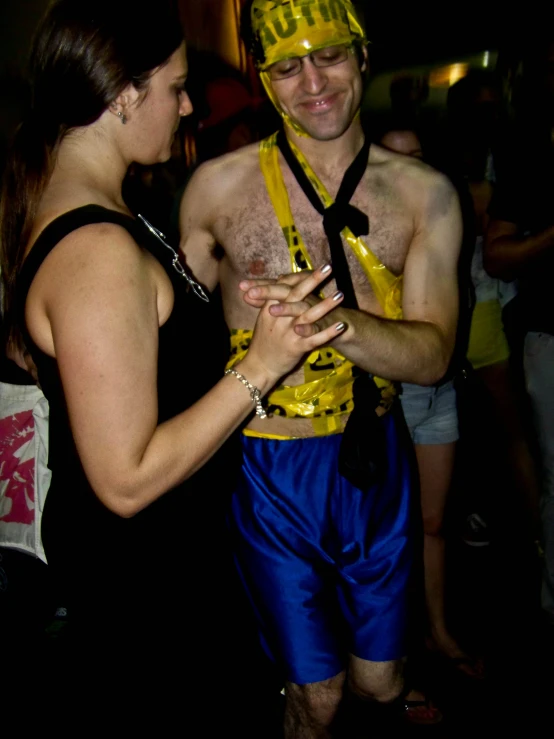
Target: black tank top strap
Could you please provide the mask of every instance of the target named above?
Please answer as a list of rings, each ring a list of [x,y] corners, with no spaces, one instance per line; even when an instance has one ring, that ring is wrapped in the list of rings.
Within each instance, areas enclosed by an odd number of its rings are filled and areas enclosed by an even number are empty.
[[[122,213],[96,205],[90,204],[64,213],[47,225],[38,237],[24,263],[18,277],[17,306],[19,325],[23,327],[26,335],[24,315],[26,299],[31,285],[40,267],[46,258],[58,243],[72,232],[86,225],[109,222],[122,226],[136,238],[141,229],[133,218]]]
[[[136,235],[136,222],[132,217],[97,205],[86,205],[63,214],[48,224],[38,237],[24,263],[18,279],[19,285],[19,294],[24,303],[31,284],[40,267],[53,248],[64,238],[72,232],[86,225],[108,222],[119,224]]]

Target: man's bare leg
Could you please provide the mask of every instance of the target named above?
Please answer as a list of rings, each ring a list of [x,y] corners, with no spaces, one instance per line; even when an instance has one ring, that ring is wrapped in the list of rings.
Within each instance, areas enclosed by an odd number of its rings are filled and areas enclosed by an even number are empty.
[[[348,687],[352,693],[363,700],[375,702],[386,705],[392,703],[401,696],[404,686],[404,660],[381,662],[368,661],[351,655],[348,676]]]
[[[342,672],[336,676],[327,680],[302,686],[290,683],[286,684],[285,739],[331,739],[330,728],[341,702],[346,673]],[[348,687],[353,694],[362,700],[384,704],[390,704],[401,695],[403,688],[403,661],[371,662],[351,655],[348,677]]]
[[[320,682],[303,685],[299,685],[287,682],[285,690],[286,701],[285,716],[285,739],[330,739],[331,735],[329,730],[337,712],[342,696],[342,692],[345,680],[345,671],[331,678]]]

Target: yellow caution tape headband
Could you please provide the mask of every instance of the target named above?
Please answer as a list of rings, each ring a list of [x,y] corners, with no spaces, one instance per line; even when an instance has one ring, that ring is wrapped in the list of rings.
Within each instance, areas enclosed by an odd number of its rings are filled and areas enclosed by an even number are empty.
[[[300,57],[322,48],[357,42],[363,44],[368,42],[351,0],[254,0],[251,10],[251,21],[254,40],[254,54],[260,73],[260,77],[268,96],[286,123],[301,136],[309,136],[304,130],[284,112],[272,87],[267,68],[276,62],[293,57]]]
[[[367,43],[364,31],[351,0],[254,0],[251,10],[252,29],[255,40],[255,55],[258,66],[262,72],[276,62],[287,58],[304,56],[316,50],[330,46],[352,43],[356,41]]]

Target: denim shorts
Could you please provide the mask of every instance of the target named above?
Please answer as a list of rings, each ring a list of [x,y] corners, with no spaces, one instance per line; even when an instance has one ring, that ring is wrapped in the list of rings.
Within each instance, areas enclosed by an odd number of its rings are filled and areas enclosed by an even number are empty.
[[[459,439],[458,418],[456,399],[456,392],[452,380],[438,386],[426,387],[403,382],[400,398],[405,418],[414,444],[423,444],[427,445],[446,444],[454,442]]]

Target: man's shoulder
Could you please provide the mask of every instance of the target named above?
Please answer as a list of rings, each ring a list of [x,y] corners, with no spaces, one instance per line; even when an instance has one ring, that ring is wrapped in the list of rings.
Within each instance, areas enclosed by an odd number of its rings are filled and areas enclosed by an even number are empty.
[[[183,219],[197,221],[212,222],[214,218],[220,217],[233,210],[257,185],[256,173],[260,171],[258,160],[258,144],[254,144],[202,163],[197,167],[188,183],[180,207],[181,226],[183,230]]]
[[[191,184],[208,183],[217,187],[232,183],[235,187],[237,182],[242,178],[251,176],[252,172],[259,170],[259,144],[255,143],[216,158],[208,160],[199,165],[191,179]]]
[[[414,180],[432,183],[439,180],[445,176],[420,159],[415,157],[394,152],[374,144],[371,149],[369,162],[369,166],[379,167],[382,171],[384,176],[389,176],[396,179],[401,175]]]
[[[392,188],[407,197],[421,202],[439,193],[455,195],[455,189],[448,177],[421,160],[414,157],[393,152],[377,145],[373,145],[371,152],[368,167],[372,170]]]

